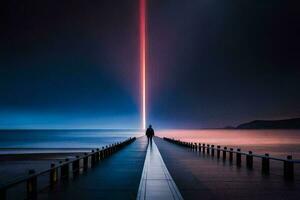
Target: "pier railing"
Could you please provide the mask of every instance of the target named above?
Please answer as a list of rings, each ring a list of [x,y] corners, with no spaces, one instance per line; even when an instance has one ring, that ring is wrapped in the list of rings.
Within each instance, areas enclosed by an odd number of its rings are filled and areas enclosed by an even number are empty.
[[[235,157],[235,162],[238,167],[240,167],[242,163],[242,157],[245,157],[246,165],[247,169],[253,169],[253,158],[257,158],[261,159],[261,169],[263,174],[270,174],[270,161],[277,161],[282,162],[282,168],[283,174],[285,179],[290,180],[294,179],[294,164],[300,164],[300,160],[293,160],[291,155],[287,155],[286,159],[273,157],[266,153],[265,155],[254,154],[252,151],[246,152],[242,152],[239,148],[235,150],[233,148],[229,148],[225,147],[221,148],[218,144],[217,146],[203,143],[198,143],[188,142],[177,140],[173,138],[168,138],[164,137],[164,140],[181,146],[186,147],[192,150],[200,153],[209,155],[218,159],[222,158],[224,162],[227,158],[232,163]]]
[[[0,199],[2,200],[8,199],[8,192],[10,189],[17,188],[18,193],[23,193],[24,197],[21,199],[37,199],[38,195],[38,192],[48,188],[52,188],[60,181],[66,181],[72,178],[79,176],[82,172],[86,172],[90,168],[94,167],[102,160],[110,156],[124,147],[137,139],[134,136],[133,138],[129,138],[124,141],[111,144],[101,149],[97,148],[89,153],[84,153],[84,155],[78,156],[74,159],[69,159],[67,158],[63,161],[61,161],[57,164],[52,163],[49,169],[38,172],[34,170],[29,170],[28,175],[17,179],[10,182],[0,187]]]

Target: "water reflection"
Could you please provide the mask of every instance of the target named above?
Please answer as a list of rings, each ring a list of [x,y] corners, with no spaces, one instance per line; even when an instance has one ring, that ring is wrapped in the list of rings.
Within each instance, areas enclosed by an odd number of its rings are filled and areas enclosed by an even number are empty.
[[[177,130],[158,130],[157,135],[161,137],[167,137],[179,139],[186,141],[195,142],[199,142],[209,144],[219,145],[237,148],[237,147],[242,148],[243,151],[247,151],[251,150],[257,153],[269,153],[272,155],[282,157],[286,157],[287,154],[292,154],[294,158],[300,159],[300,130],[233,130],[215,129],[193,130],[175,129]]]

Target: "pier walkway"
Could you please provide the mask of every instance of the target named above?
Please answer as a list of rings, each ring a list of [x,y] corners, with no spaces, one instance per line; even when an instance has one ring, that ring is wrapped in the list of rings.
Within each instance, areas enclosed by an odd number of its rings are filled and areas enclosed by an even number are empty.
[[[119,152],[104,160],[95,167],[91,169],[88,173],[82,175],[76,179],[67,183],[61,184],[50,191],[47,191],[39,195],[39,199],[115,199],[136,199],[137,194],[145,159],[147,147],[147,137],[142,137],[127,146]]]
[[[140,183],[138,195],[137,200],[149,200],[153,199],[158,200],[181,200],[183,199],[177,187],[169,173],[166,167],[158,149],[154,141],[152,141],[148,146],[147,153],[144,166],[142,177]]]
[[[169,171],[180,191],[184,199],[205,199],[209,200],[218,199],[238,199],[240,200],[261,199],[265,200],[270,199],[300,199],[300,180],[294,180],[293,182],[285,181],[282,176],[274,175],[267,176],[262,174],[260,170],[250,170],[245,167],[238,167],[227,162],[196,152],[192,152],[186,148],[170,143],[156,136],[154,140]]]

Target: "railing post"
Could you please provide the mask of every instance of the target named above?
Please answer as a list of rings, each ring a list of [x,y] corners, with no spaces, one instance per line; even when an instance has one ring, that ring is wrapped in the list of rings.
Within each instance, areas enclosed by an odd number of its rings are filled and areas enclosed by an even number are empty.
[[[230,148],[229,156],[229,160],[232,164],[233,160],[233,148]]]
[[[241,166],[241,155],[240,151],[242,150],[238,149],[237,148],[236,159],[236,164],[237,166]]]
[[[55,164],[53,163],[51,163],[50,168],[51,166],[49,181],[50,181],[50,185],[51,187],[57,182],[58,178],[57,179],[58,174],[57,172],[57,168],[55,168]]]
[[[215,153],[214,146],[214,145],[211,145],[211,156],[214,157],[214,151]]]
[[[99,156],[100,158],[99,157],[100,161],[103,159],[103,150],[100,150],[99,152]]]
[[[288,154],[287,159],[288,160],[284,161],[284,177],[288,180],[293,180],[294,178],[294,163],[292,159],[292,157],[293,156],[289,155]]]
[[[79,167],[80,161],[78,154],[76,157],[76,161],[75,159],[72,164],[73,171],[73,175],[75,176],[79,174],[80,172],[80,165]]]
[[[99,162],[100,158],[100,151],[98,147],[96,150],[96,162]]]
[[[102,147],[101,154],[101,159],[104,159],[105,157],[105,151],[104,147]]]
[[[113,144],[112,147],[113,153],[116,151],[115,144]]]
[[[220,146],[218,144],[217,149],[217,157],[219,160],[220,156]]]
[[[210,146],[211,145],[207,144],[207,153],[209,156],[210,152]]]
[[[246,156],[246,165],[248,169],[252,169],[253,167],[253,158],[252,151],[249,151],[247,155]]]
[[[6,189],[4,188],[2,189],[0,189],[0,199],[2,200],[6,200],[7,198],[5,197],[7,197],[6,193]]]
[[[110,155],[114,154],[113,153],[113,148],[111,144],[109,146],[110,151]],[[130,139],[127,143],[128,145],[130,143]]]
[[[116,152],[116,144],[113,144],[113,148],[112,146],[113,149],[113,152]]]
[[[27,180],[27,199],[37,199],[37,178],[38,177],[34,176],[33,177]],[[30,169],[32,170],[29,170],[29,175],[31,175],[35,174],[35,170],[34,169]]]
[[[226,157],[227,147],[224,147],[223,152],[223,157],[222,155],[224,162],[226,159]]]
[[[269,174],[270,167],[269,160],[269,154],[266,153],[264,157],[262,159],[262,172],[265,174]]]
[[[95,164],[95,152],[96,151],[92,150],[91,159],[91,166],[92,168]]]
[[[108,157],[109,155],[109,150],[107,145],[106,144],[105,151],[105,157]]]
[[[64,179],[68,179],[69,177],[69,165],[67,162],[65,165],[64,163],[61,167],[61,178]],[[70,159],[65,159],[66,162],[70,161],[68,160]]]
[[[83,170],[86,171],[87,171],[88,167],[88,153],[84,153],[83,162]]]

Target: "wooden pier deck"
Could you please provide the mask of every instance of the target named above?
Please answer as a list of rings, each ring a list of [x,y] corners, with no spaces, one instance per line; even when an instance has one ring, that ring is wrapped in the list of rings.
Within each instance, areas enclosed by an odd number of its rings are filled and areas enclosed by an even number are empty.
[[[183,199],[177,187],[169,173],[163,161],[159,151],[154,141],[150,141],[150,143],[148,146],[147,153],[144,166],[142,178],[141,178],[137,200],[153,200],[151,199],[160,200],[181,200]]]
[[[265,176],[258,170],[250,170],[245,167],[238,167],[225,161],[225,162],[204,154],[192,152],[186,148],[170,143],[160,138],[155,137],[155,141],[165,163],[171,175],[179,189],[184,199],[246,199],[264,199],[262,200],[271,199],[300,199],[300,180],[289,181],[285,181],[282,176],[274,175]]]
[[[85,174],[80,176],[76,179],[65,184],[60,184],[52,190],[39,194],[39,199],[111,199],[135,199],[137,195],[139,185],[143,169],[147,146],[147,140],[145,137],[141,137],[134,142],[110,157],[104,160]]]

